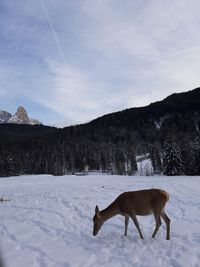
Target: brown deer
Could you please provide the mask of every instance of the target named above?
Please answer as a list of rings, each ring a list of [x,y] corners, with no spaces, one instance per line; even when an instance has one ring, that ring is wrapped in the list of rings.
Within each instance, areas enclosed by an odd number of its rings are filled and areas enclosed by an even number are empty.
[[[129,219],[131,217],[140,235],[141,239],[143,239],[143,237],[136,215],[140,215],[142,216],[149,215],[153,213],[155,218],[156,224],[155,230],[153,233],[152,238],[154,238],[158,231],[161,224],[161,216],[164,221],[166,225],[166,239],[169,240],[170,238],[170,220],[166,214],[164,208],[166,203],[169,199],[169,194],[163,190],[159,189],[147,189],[149,190],[144,190],[128,192],[125,192],[119,195],[114,202],[111,203],[108,207],[101,211],[100,212],[98,206],[96,206],[95,211],[95,215],[93,218],[94,227],[93,230],[93,235],[96,236],[101,228],[104,222],[116,215],[120,214],[125,217],[125,236],[127,235],[127,231],[128,227]]]

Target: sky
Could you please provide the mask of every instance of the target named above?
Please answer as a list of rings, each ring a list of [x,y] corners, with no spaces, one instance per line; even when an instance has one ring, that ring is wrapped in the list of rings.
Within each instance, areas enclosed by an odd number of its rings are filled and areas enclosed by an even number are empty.
[[[53,124],[57,122],[63,122],[67,125],[86,122],[105,114],[133,107],[144,106],[162,99],[175,92],[181,92],[190,90],[200,86],[200,0],[168,0],[162,1],[156,0],[40,0],[0,0],[0,110],[6,110],[12,113],[16,112],[17,107],[21,105],[25,107],[30,117],[35,118],[46,124]]]

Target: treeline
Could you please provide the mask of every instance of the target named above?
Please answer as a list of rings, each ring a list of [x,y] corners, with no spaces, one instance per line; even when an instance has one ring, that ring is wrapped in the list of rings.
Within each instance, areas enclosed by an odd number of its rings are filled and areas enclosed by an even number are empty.
[[[76,172],[86,172],[90,170],[95,170],[103,172],[107,172],[113,174],[119,174],[134,175],[137,170],[137,166],[135,158],[135,151],[128,146],[121,144],[121,145],[110,143],[106,143],[102,142],[101,144],[87,141],[72,143],[59,140],[51,140],[47,139],[40,139],[26,140],[26,141],[13,144],[4,149],[0,156],[0,176],[8,176],[24,174],[50,174],[57,175],[72,174]]]
[[[91,170],[95,170],[112,174],[129,175],[134,175],[137,171],[136,155],[148,153],[152,163],[154,174],[175,175],[200,175],[200,137],[198,132],[191,134],[175,130],[169,133],[164,136],[157,132],[158,139],[151,142],[136,138],[136,134],[131,131],[117,130],[112,138],[108,138],[109,135],[94,131],[87,134],[80,131],[79,127],[73,127],[66,132],[66,129],[62,131],[53,130],[51,134],[45,134],[34,136],[24,135],[27,137],[18,139],[15,135],[14,142],[9,142],[0,146],[0,176],[8,176],[26,174],[50,174],[57,175],[72,174],[76,172],[86,172]],[[17,128],[22,126],[16,125]]]

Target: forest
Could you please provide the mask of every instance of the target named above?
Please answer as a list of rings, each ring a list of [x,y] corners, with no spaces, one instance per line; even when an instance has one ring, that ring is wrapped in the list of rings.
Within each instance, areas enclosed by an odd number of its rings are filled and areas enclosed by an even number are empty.
[[[25,174],[50,174],[57,175],[72,174],[78,172],[87,172],[93,170],[112,174],[127,175],[134,175],[137,171],[136,156],[148,153],[152,163],[154,173],[168,175],[200,175],[200,87],[191,91],[184,93],[174,94],[161,101],[153,103],[148,106],[139,108],[133,108],[110,114],[105,115],[90,122],[85,124],[72,126],[61,129],[40,125],[34,125],[0,124],[0,176],[9,176]]]

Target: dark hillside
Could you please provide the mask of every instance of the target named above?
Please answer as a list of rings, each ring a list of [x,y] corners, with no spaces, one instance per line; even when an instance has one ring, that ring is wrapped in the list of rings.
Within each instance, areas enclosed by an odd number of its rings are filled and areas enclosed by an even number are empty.
[[[79,171],[96,170],[122,174],[134,174],[137,169],[135,155],[150,153],[153,163],[154,169],[161,171],[161,167],[162,159],[165,155],[165,141],[170,136],[174,138],[168,139],[168,145],[173,141],[176,145],[176,149],[180,155],[186,155],[191,162],[197,160],[197,155],[200,151],[198,147],[199,132],[200,126],[200,88],[184,93],[175,93],[161,101],[153,103],[145,107],[127,109],[122,111],[105,115],[86,124],[68,127],[60,129],[39,125],[34,126],[26,125],[14,125],[8,124],[0,125],[0,176],[23,174],[24,173],[48,173],[59,175]],[[191,174],[192,165],[189,170],[185,167],[184,173]],[[195,153],[192,152],[192,146],[195,146]]]

